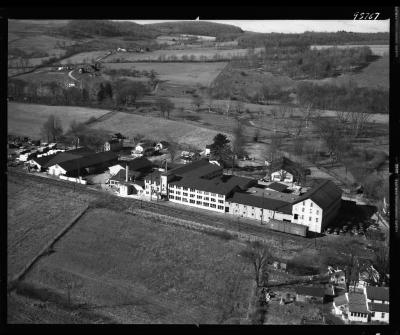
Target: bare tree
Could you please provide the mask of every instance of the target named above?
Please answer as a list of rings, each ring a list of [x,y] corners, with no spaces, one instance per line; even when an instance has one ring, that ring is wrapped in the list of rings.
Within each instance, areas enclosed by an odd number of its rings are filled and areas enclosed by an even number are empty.
[[[241,256],[245,257],[252,265],[253,269],[254,280],[255,280],[257,287],[262,287],[267,286],[268,280],[268,273],[267,269],[268,261],[270,261],[272,257],[271,251],[268,246],[259,242],[254,242],[248,248],[241,252]]]
[[[350,112],[350,116],[349,120],[350,124],[350,128],[354,137],[358,137],[362,132],[365,128],[366,124],[370,121],[371,115],[371,114],[357,108],[358,109],[354,109]]]
[[[172,101],[170,99],[161,97],[161,98],[158,99],[156,103],[157,106],[160,110],[162,116],[167,118],[168,120],[171,110],[173,110],[175,106],[174,105]]]

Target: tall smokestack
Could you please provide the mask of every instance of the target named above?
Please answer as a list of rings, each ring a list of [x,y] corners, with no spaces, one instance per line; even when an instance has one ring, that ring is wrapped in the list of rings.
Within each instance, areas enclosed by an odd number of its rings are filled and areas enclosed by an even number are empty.
[[[126,167],[126,182],[128,182],[128,178],[129,166],[127,162]]]

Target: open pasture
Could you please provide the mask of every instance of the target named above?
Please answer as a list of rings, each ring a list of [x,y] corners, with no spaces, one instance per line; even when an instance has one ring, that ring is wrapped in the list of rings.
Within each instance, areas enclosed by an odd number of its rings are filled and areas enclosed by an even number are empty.
[[[199,63],[155,63],[153,62],[145,63],[139,62],[141,63],[104,63],[104,68],[115,69],[125,69],[143,71],[149,71],[154,70],[161,81],[166,81],[170,83],[184,85],[196,85],[209,86],[211,83],[225,67],[227,63],[225,62]]]
[[[108,110],[79,107],[55,106],[51,106],[35,104],[15,103],[11,101],[8,105],[7,111],[8,133],[36,138],[41,138],[41,130],[43,123],[47,120],[50,115],[54,115],[60,119],[63,129],[67,129],[72,121],[83,122],[92,117],[99,117],[109,112]]]
[[[26,179],[22,180],[15,176],[9,174],[8,178],[7,199],[7,232],[8,278],[10,279],[23,269],[26,264],[53,238],[68,224],[70,220],[80,212],[89,201],[89,196],[85,195],[79,195],[71,191],[60,190],[47,185],[43,185],[38,182]]]
[[[250,289],[251,267],[237,255],[243,249],[243,245],[235,241],[221,241],[220,238],[181,228],[162,224],[160,219],[145,218],[103,209],[95,209],[85,214],[74,227],[54,246],[55,252],[47,257],[40,260],[26,277],[25,282],[54,291],[66,297],[66,281],[71,284],[71,301],[75,303],[85,303],[88,309],[112,318],[116,323],[221,323],[233,318],[245,317]]]
[[[138,134],[143,134],[147,138],[157,140],[177,141],[179,143],[196,147],[200,149],[204,150],[206,144],[211,143],[213,138],[219,132],[217,131],[181,122],[163,119],[159,117],[154,117],[118,112],[105,120],[92,124],[91,127],[97,129],[102,129],[114,132],[119,132],[132,138]]]

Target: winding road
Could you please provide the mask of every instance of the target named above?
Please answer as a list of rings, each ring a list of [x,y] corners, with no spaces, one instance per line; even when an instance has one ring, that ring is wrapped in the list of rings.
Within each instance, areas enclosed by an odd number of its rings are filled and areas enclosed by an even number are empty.
[[[72,79],[76,81],[78,81],[78,79],[76,79],[73,75],[72,77],[72,72],[75,70],[71,70],[68,74],[68,76]]]

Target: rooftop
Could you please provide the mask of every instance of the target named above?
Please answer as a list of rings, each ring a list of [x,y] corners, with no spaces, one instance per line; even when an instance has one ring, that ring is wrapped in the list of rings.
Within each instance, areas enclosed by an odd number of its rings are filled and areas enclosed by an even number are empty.
[[[217,176],[213,178],[209,179],[205,179],[200,177],[194,178],[190,175],[184,177],[179,180],[175,180],[169,183],[171,185],[183,186],[185,187],[192,188],[208,192],[226,195],[236,188],[243,190],[250,186],[252,184],[256,183],[256,181],[252,179],[230,175]]]
[[[336,306],[341,306],[347,304],[348,302],[347,298],[345,294],[338,296],[334,298],[334,302]]]
[[[292,208],[291,204],[285,201],[270,198],[266,198],[261,196],[253,195],[246,192],[235,192],[231,198],[227,199],[227,201],[255,207],[260,208],[277,211],[282,213],[291,214],[292,212]]]
[[[348,293],[349,306],[349,310],[350,312],[363,313],[368,313],[365,295],[363,293],[359,293],[351,292],[352,293]]]
[[[45,168],[68,161],[83,157],[89,155],[94,154],[94,151],[86,147],[80,147],[80,148],[69,150],[55,154],[44,166]]]
[[[380,300],[389,301],[389,288],[387,287],[381,287],[367,286],[366,289],[367,298],[373,300]]]
[[[299,286],[295,288],[296,293],[300,295],[303,295],[317,297],[325,297],[325,288],[321,287],[309,286]]]
[[[295,203],[297,203],[305,200],[310,199],[316,203],[320,207],[324,210],[329,208],[336,200],[341,198],[342,192],[339,187],[330,180],[321,181],[308,191],[299,197],[297,199]]]
[[[295,201],[300,197],[294,194],[278,192],[279,191],[268,190],[261,187],[252,187],[248,189],[248,193],[255,196],[263,197],[271,199],[279,200],[291,203]]]
[[[368,305],[368,309],[371,311],[376,312],[384,312],[389,313],[389,304],[373,303],[369,303]]]
[[[277,182],[273,182],[268,185],[267,184],[267,188],[280,192],[281,192],[287,189],[288,187],[287,185]]]
[[[83,168],[88,167],[106,162],[116,159],[118,157],[115,153],[110,151],[105,151],[107,152],[103,152],[91,154],[85,156],[72,159],[61,162],[57,164],[67,171],[71,171],[75,170],[79,168]]]

